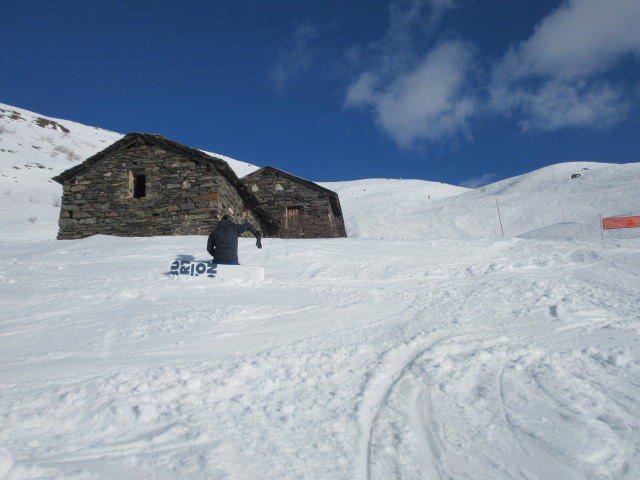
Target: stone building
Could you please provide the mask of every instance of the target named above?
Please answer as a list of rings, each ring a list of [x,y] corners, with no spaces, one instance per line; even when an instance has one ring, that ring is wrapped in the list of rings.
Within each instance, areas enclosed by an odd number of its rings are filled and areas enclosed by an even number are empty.
[[[266,166],[242,178],[242,180],[274,219],[278,220],[280,227],[277,236],[285,238],[319,238],[346,237],[346,232],[338,195],[334,192],[309,181],[270,166]]]
[[[244,221],[251,222],[267,236],[275,234],[278,225],[225,161],[154,134],[131,133],[101,152],[54,178],[63,188],[58,239],[81,238],[96,234],[133,236],[206,234],[212,231],[222,214],[231,214],[237,223]]]

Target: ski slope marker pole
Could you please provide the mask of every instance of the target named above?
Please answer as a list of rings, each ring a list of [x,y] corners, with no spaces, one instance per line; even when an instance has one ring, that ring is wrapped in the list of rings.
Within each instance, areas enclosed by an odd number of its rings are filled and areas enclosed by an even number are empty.
[[[496,206],[498,214],[500,225],[503,238],[504,236],[504,231],[499,208],[498,201],[497,197],[495,197]]]
[[[603,242],[604,238],[603,218],[601,214],[599,216],[600,221],[601,239]]]

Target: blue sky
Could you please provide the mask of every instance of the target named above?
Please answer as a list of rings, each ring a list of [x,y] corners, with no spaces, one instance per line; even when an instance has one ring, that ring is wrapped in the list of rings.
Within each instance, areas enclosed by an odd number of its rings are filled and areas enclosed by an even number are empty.
[[[350,0],[334,1],[266,0],[162,1],[24,0],[3,4],[0,91],[1,102],[47,115],[125,133],[136,131],[159,133],[175,141],[261,166],[269,164],[317,182],[370,178],[416,178],[474,187],[563,161],[640,162],[640,0]]]

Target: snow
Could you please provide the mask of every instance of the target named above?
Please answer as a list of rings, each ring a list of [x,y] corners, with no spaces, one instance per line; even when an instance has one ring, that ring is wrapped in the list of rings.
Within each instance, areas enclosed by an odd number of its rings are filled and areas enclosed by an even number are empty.
[[[197,236],[134,238],[99,236],[69,241],[55,241],[61,187],[48,179],[75,163],[61,156],[49,157],[56,145],[93,154],[120,136],[59,119],[71,132],[52,131],[51,149],[38,139],[39,125],[0,117],[0,150],[1,158],[0,233],[0,338],[0,479],[214,478],[441,479],[634,479],[640,477],[640,229],[600,232],[598,216],[638,215],[640,164],[573,163],[554,165],[474,191],[427,181],[378,179],[321,184],[338,192],[351,238],[324,240],[264,239],[262,251],[249,239],[240,239],[241,263],[265,266],[264,282],[227,283],[208,279],[175,280],[165,275],[176,255],[206,256],[205,239]],[[501,210],[505,236],[500,231],[495,198]],[[12,107],[0,107],[22,112],[23,119],[38,115]],[[45,168],[11,168],[39,163]],[[239,161],[232,168],[254,168]]]

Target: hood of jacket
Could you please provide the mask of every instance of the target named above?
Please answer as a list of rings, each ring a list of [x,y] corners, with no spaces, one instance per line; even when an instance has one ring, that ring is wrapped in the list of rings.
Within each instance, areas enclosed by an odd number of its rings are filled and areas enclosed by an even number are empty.
[[[224,218],[218,222],[218,227],[222,227],[222,228],[234,225],[234,221],[230,218]]]

